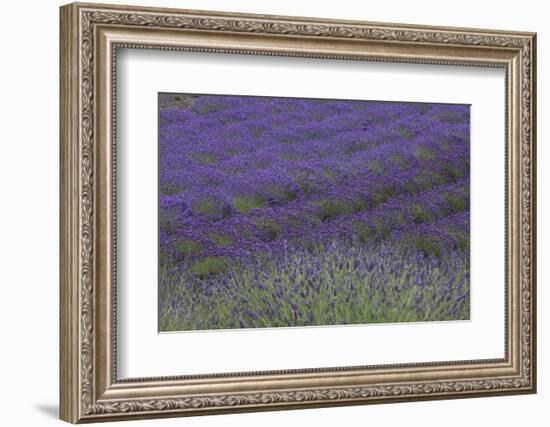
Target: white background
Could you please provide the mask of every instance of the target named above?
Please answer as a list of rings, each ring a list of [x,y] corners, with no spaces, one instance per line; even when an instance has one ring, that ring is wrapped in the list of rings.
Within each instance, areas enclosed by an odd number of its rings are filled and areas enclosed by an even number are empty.
[[[117,264],[119,324],[118,337],[119,377],[145,377],[224,372],[255,371],[458,360],[504,358],[504,116],[504,69],[321,60],[297,58],[217,55],[198,53],[124,49],[118,56],[117,126],[118,138],[118,225],[117,242],[119,253]],[[157,92],[201,93],[439,102],[471,104],[471,235],[471,321],[384,325],[371,325],[188,332],[157,334],[157,250],[158,152],[157,96]],[[224,348],[224,358],[216,357],[219,348]],[[486,163],[492,163],[491,173],[487,174]]]
[[[3,5],[1,86],[0,173],[2,208],[0,212],[0,281],[3,291],[0,301],[2,348],[0,355],[0,371],[2,411],[2,424],[32,426],[57,425],[58,377],[58,181],[59,174],[58,147],[58,11],[59,1],[39,1],[13,2]],[[475,399],[245,414],[169,420],[129,422],[123,425],[251,426],[306,425],[398,425],[405,422],[413,426],[544,425],[550,402],[550,377],[546,368],[550,353],[550,339],[546,335],[550,317],[547,306],[550,296],[545,285],[549,281],[550,269],[545,261],[550,245],[543,237],[549,235],[550,197],[546,189],[550,176],[544,165],[550,163],[550,152],[544,142],[550,137],[548,127],[541,118],[538,131],[539,172],[538,177],[539,201],[538,215],[539,283],[539,395],[498,397]],[[543,2],[525,0],[521,2],[496,1],[484,2],[464,0],[451,6],[442,2],[415,1],[361,2],[346,0],[335,2],[315,2],[284,0],[264,2],[237,0],[140,1],[134,0],[135,4],[235,11],[442,25],[496,28],[538,31],[539,118],[550,116],[550,94],[545,76],[550,74],[549,43],[550,30],[547,25]]]

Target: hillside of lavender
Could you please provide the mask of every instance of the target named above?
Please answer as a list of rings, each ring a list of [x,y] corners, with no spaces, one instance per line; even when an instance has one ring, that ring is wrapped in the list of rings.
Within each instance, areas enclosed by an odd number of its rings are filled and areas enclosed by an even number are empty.
[[[470,318],[470,236],[470,108],[464,105],[206,95],[160,94],[159,99],[159,330],[168,331],[459,320]]]

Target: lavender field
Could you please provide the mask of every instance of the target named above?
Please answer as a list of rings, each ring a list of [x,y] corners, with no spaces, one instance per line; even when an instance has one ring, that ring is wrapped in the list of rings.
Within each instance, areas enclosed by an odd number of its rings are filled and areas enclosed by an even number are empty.
[[[159,94],[159,303],[160,331],[168,331],[456,320],[469,319],[470,313],[470,194],[470,106],[461,105],[205,95]]]

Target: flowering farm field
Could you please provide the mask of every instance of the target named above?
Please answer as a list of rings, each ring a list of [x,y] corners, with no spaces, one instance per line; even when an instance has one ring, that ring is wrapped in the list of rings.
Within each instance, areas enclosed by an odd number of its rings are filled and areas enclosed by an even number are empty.
[[[208,95],[159,94],[159,309],[160,331],[277,327],[423,321],[464,320],[470,317],[469,247],[470,205],[470,106],[461,105]]]

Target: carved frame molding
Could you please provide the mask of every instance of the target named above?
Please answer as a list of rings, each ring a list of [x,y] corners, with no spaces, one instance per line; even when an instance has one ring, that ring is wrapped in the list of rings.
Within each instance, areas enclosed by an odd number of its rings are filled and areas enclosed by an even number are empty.
[[[533,393],[536,384],[535,295],[535,194],[535,34],[328,20],[85,4],[71,4],[61,8],[61,297],[61,419],[75,422],[320,406],[461,397],[508,393]],[[506,359],[496,361],[477,361],[379,367],[361,367],[295,371],[212,376],[202,378],[212,390],[206,393],[185,392],[186,378],[138,379],[134,381],[116,381],[116,302],[114,286],[107,291],[101,279],[106,274],[116,275],[116,261],[111,252],[105,253],[101,242],[106,239],[111,248],[116,247],[116,233],[111,240],[102,234],[113,227],[117,212],[105,197],[115,198],[116,188],[108,195],[98,189],[113,184],[112,179],[104,184],[100,174],[107,172],[112,176],[116,163],[114,154],[100,154],[113,147],[102,143],[104,134],[113,137],[116,121],[114,102],[116,49],[121,47],[207,51],[217,52],[391,61],[481,66],[501,66],[507,69],[507,135],[509,147],[507,183],[509,204],[507,238],[511,248],[507,255],[514,277],[508,287]],[[253,381],[274,375],[274,386],[262,389],[239,388],[238,382]],[[206,47],[196,41],[219,34],[224,38],[218,47]],[[348,374],[351,384],[342,387],[334,378]],[[196,42],[179,43],[174,40],[188,33]],[[301,380],[303,385],[283,387],[285,379]],[[107,156],[113,167],[103,166],[98,157]],[[352,375],[364,375],[364,381],[351,382]],[[161,42],[164,34],[169,34],[170,43]],[[229,382],[235,391],[223,391]],[[421,373],[422,380],[415,380],[414,373]],[[155,41],[142,42],[153,34]],[[264,38],[275,47],[265,47]],[[156,384],[161,391],[151,391]],[[242,44],[249,37],[252,43]]]

